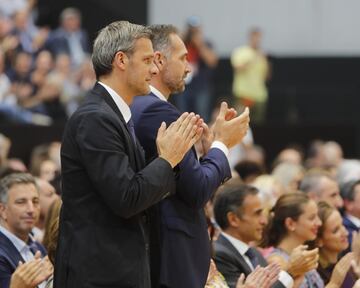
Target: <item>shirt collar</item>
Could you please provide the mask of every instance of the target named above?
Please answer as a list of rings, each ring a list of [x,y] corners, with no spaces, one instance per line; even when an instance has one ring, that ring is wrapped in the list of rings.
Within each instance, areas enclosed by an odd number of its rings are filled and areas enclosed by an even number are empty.
[[[165,96],[157,89],[151,85],[150,86],[151,92],[161,100],[168,102],[167,101],[167,100]]]
[[[116,105],[120,111],[126,123],[130,120],[131,116],[131,111],[129,107],[120,95],[107,85],[99,81],[97,82],[102,85],[107,91],[110,95],[114,101]]]
[[[360,219],[356,217],[349,214],[346,214],[346,216],[353,224],[359,228],[360,228]]]
[[[240,240],[235,238],[232,236],[224,232],[221,232],[222,234],[226,239],[230,241],[230,242],[243,257],[249,248],[249,245],[248,245]]]
[[[16,236],[4,227],[1,224],[0,226],[0,232],[2,232],[12,243],[19,252],[20,253],[21,253],[23,249],[27,247],[27,244],[22,240]]]

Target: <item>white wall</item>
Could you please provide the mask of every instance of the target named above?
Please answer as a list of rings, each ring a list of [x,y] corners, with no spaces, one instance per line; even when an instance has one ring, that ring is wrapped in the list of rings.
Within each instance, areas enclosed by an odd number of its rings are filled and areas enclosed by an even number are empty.
[[[185,27],[186,18],[191,15],[200,16],[206,36],[213,42],[217,51],[223,56],[228,56],[234,48],[245,43],[248,29],[253,26],[259,26],[264,32],[263,48],[274,55],[311,55],[315,56],[322,55],[349,56],[360,55],[360,0],[354,0],[177,0],[149,0],[149,20],[150,24],[172,23],[181,29]]]

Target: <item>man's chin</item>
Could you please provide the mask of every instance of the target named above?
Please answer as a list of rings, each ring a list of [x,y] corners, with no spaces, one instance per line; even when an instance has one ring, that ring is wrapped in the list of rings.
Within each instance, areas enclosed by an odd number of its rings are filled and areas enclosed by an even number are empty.
[[[185,84],[184,86],[178,87],[172,91],[172,94],[177,94],[181,93],[185,91]]]
[[[148,95],[151,91],[150,86],[147,86],[140,90],[140,88],[136,96],[143,96]]]

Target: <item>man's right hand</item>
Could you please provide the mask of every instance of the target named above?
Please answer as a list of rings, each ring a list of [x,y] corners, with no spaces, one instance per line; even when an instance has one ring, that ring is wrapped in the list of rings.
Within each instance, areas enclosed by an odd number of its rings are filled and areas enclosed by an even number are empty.
[[[304,245],[300,245],[294,249],[290,256],[286,270],[290,275],[294,278],[302,276],[309,271],[317,268],[319,259],[318,248],[316,248],[312,250],[306,250],[308,246]]]
[[[223,142],[228,148],[230,148],[241,142],[247,132],[249,125],[250,118],[249,117],[249,110],[247,107],[242,114],[236,117],[228,117],[230,110],[226,102],[222,102],[219,113],[213,126],[214,140]]]
[[[35,259],[25,263],[19,263],[19,265],[12,275],[10,283],[10,288],[34,288],[47,279],[53,274],[53,267],[47,256],[42,259],[35,257]]]
[[[185,112],[178,119],[178,120],[170,124],[170,125],[166,130],[166,124],[163,122],[159,128],[157,136],[156,141],[158,152],[159,157],[163,158],[168,161],[173,168],[182,160],[184,156],[188,151],[200,138],[202,134],[203,130],[202,126],[203,120],[198,116],[193,113],[189,113]]]

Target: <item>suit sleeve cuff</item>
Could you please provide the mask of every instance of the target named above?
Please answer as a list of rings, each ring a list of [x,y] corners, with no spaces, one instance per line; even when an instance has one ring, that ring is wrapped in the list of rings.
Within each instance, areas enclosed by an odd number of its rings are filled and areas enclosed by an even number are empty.
[[[219,141],[214,141],[211,146],[210,148],[216,148],[220,150],[224,153],[226,157],[229,155],[229,150],[225,144],[223,142]]]
[[[279,274],[279,278],[278,280],[287,288],[292,288],[294,284],[294,281],[292,277],[285,271],[281,270]]]

